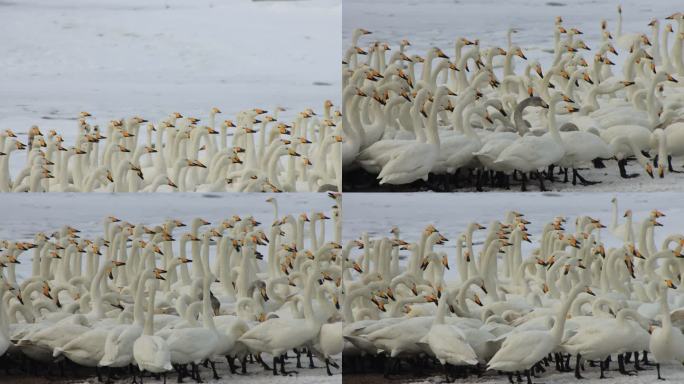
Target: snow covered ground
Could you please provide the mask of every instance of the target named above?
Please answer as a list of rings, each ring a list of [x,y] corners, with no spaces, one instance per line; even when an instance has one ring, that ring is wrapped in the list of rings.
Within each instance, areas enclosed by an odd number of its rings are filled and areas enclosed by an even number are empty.
[[[218,117],[231,118],[240,110],[257,107],[270,110],[278,104],[290,110],[281,117],[286,118],[307,107],[320,112],[325,98],[337,103],[340,91],[339,61],[341,49],[341,0],[291,1],[267,1],[233,0],[225,2],[210,0],[185,1],[177,0],[111,0],[19,1],[0,1],[0,31],[3,53],[0,57],[0,101],[0,129],[10,128],[21,134],[35,123],[45,130],[56,129],[71,145],[77,127],[75,119],[80,111],[89,111],[101,126],[112,119],[136,115],[155,121],[175,111],[205,119],[212,107],[218,107],[225,113]],[[13,162],[13,171],[19,166]]]
[[[378,40],[389,42],[395,49],[401,39],[407,39],[412,43],[407,52],[423,55],[429,47],[438,46],[448,55],[453,55],[454,41],[461,36],[472,40],[479,39],[482,47],[497,46],[507,48],[507,32],[510,27],[519,30],[513,37],[513,43],[521,46],[529,61],[537,59],[546,70],[553,57],[553,24],[556,16],[562,16],[565,28],[575,27],[582,31],[581,39],[594,51],[600,44],[600,21],[607,20],[609,30],[615,35],[617,24],[617,5],[621,3],[623,12],[623,33],[646,33],[649,38],[653,35],[648,24],[653,17],[661,19],[661,31],[665,24],[663,19],[681,8],[680,1],[670,0],[651,2],[628,0],[618,2],[601,0],[561,1],[509,0],[431,0],[427,1],[405,0],[378,0],[371,2],[360,0],[345,0],[343,10],[343,39],[345,48],[350,44],[351,34],[354,29],[361,27],[372,31],[371,35],[362,37],[360,44],[365,47],[370,42]],[[684,174],[668,173],[664,179],[652,180],[634,161],[628,165],[628,172],[642,174],[638,179],[621,179],[615,161],[606,161],[606,169],[590,169],[580,173],[589,180],[603,183],[587,187],[560,183],[547,183],[547,188],[556,191],[651,191],[678,190],[684,183]],[[619,67],[627,53],[616,46],[620,56],[613,61],[618,64],[613,73],[621,73]],[[682,170],[682,158],[672,160],[676,170]],[[517,72],[521,71],[526,63],[516,57]],[[591,52],[579,52],[590,62]]]

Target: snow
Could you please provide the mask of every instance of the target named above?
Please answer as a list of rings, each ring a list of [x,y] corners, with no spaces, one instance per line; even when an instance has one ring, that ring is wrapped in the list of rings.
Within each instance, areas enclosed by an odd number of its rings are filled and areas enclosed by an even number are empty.
[[[427,1],[405,0],[378,0],[371,2],[360,0],[345,0],[343,12],[343,39],[345,48],[349,46],[353,29],[364,28],[370,30],[373,34],[361,38],[359,44],[363,47],[374,41],[388,41],[393,49],[398,49],[399,40],[408,39],[412,45],[406,48],[409,54],[416,53],[422,55],[431,47],[438,46],[448,55],[453,55],[454,42],[459,36],[474,40],[479,39],[482,47],[497,46],[507,48],[507,32],[510,27],[519,30],[512,36],[513,43],[521,47],[528,60],[538,60],[546,71],[553,57],[553,27],[556,16],[562,16],[565,29],[576,27],[584,33],[580,37],[593,51],[579,51],[590,63],[593,53],[600,45],[600,23],[604,18],[608,23],[608,28],[615,37],[617,25],[617,5],[622,4],[623,33],[644,33],[651,39],[651,28],[647,25],[653,17],[661,20],[661,33],[668,21],[676,28],[676,23],[663,19],[680,9],[680,2],[673,0],[650,2],[627,0],[619,2],[596,0],[570,1],[498,0],[431,0]],[[684,174],[667,173],[663,179],[652,179],[633,161],[627,167],[628,172],[642,175],[635,179],[622,179],[619,174],[616,160],[605,161],[606,168],[581,171],[581,175],[591,181],[603,181],[599,184],[590,186],[566,184],[559,182],[547,183],[546,187],[553,191],[678,191],[684,183]],[[613,72],[621,75],[620,66],[627,53],[615,44],[620,55],[617,59],[611,58],[617,65]],[[673,163],[674,169],[682,171],[683,158],[674,158]],[[516,57],[515,62],[518,74],[526,63]],[[537,190],[536,183],[530,183],[530,190]],[[474,191],[473,187],[456,191]],[[511,186],[513,190],[519,189],[519,184]],[[496,71],[501,81],[501,68]],[[485,191],[493,189],[485,186]]]
[[[280,116],[285,119],[308,107],[321,111],[324,100],[329,99],[338,104],[340,83],[339,62],[341,47],[341,0],[256,2],[245,0],[220,1],[202,0],[189,2],[177,0],[116,1],[66,0],[61,2],[41,1],[0,1],[0,31],[3,53],[0,57],[0,100],[0,129],[12,128],[18,133],[25,133],[32,124],[37,124],[45,131],[54,129],[63,134],[66,144],[72,143],[77,127],[75,119],[80,111],[89,111],[101,126],[111,119],[138,115],[154,122],[174,111],[204,119],[212,107],[219,107],[224,113],[218,117],[233,118],[238,111],[258,107],[268,110],[279,104],[289,110]],[[24,156],[17,155],[12,163],[13,173],[24,164]]]

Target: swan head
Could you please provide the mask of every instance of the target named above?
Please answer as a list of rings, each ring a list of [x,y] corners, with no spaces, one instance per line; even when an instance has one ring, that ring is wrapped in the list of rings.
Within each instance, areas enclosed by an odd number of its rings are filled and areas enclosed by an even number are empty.
[[[677,289],[677,287],[676,287],[671,279],[667,279],[666,281],[665,279],[665,286],[668,288],[673,289]]]

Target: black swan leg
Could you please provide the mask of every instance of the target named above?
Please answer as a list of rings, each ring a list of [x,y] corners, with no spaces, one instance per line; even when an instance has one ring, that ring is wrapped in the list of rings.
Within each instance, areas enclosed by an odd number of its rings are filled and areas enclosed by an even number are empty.
[[[576,177],[580,182],[583,186],[593,185],[601,183],[601,181],[591,181],[587,180],[582,176],[579,173],[576,169],[573,169],[573,185],[575,185],[574,181]]]

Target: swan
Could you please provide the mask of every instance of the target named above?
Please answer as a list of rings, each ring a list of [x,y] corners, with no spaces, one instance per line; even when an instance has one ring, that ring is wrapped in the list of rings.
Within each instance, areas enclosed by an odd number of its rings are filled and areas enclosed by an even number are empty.
[[[612,210],[612,220],[609,229],[613,234],[615,236],[627,242],[634,242],[635,238],[634,229],[632,223],[632,210],[627,210],[624,215],[626,219],[625,223],[618,225],[618,205],[617,198],[613,197],[611,200]]]
[[[99,362],[99,366],[118,367],[123,367],[129,365],[133,360],[133,346],[135,342],[143,333],[145,322],[143,305],[145,289],[148,280],[157,277],[152,271],[148,270],[142,272],[138,279],[134,305],[134,318],[132,324],[120,325],[108,331],[105,342],[102,356]]]
[[[426,130],[427,142],[423,143],[418,143],[407,150],[394,153],[391,159],[387,162],[378,175],[379,183],[383,184],[387,183],[392,184],[405,184],[420,179],[427,180],[428,174],[432,167],[436,161],[439,152],[440,140],[437,130],[437,115],[442,101],[449,91],[446,87],[439,87],[434,96],[434,100],[428,120]]]
[[[525,190],[525,182],[526,178],[525,174],[533,171],[539,173],[539,170],[548,166],[556,163],[562,159],[565,153],[563,142],[556,126],[556,104],[563,99],[561,93],[555,93],[552,97],[548,104],[547,116],[549,121],[549,132],[541,137],[533,136],[525,136],[513,142],[510,146],[503,150],[495,162],[495,164],[505,163],[513,168],[523,172],[523,180],[522,189]],[[543,181],[543,177],[539,176],[541,190],[544,190]]]
[[[156,279],[155,284],[150,288],[150,292],[148,298],[148,307],[145,319],[145,323],[142,335],[136,339],[133,345],[133,358],[138,367],[141,372],[164,373],[172,369],[170,351],[166,340],[153,334],[154,320],[154,301],[156,293]]]
[[[563,342],[562,347],[567,353],[576,356],[575,376],[578,380],[582,378],[579,368],[581,358],[592,360],[603,360],[613,352],[629,352],[644,349],[639,347],[635,348],[631,346],[635,339],[644,338],[648,341],[649,335],[641,324],[648,328],[648,322],[634,310],[626,308],[619,311],[615,319],[596,319],[585,326],[580,326],[571,337]],[[605,378],[603,361],[600,363],[601,378]],[[628,316],[638,322],[626,320]]]
[[[312,297],[314,293],[314,286],[317,282],[320,274],[317,264],[314,264],[313,269],[308,275],[304,289],[303,305],[305,320],[280,318],[270,319],[252,328],[237,339],[253,352],[265,352],[273,355],[273,373],[277,376],[277,362],[281,364],[280,373],[284,375],[289,374],[286,370],[283,355],[289,349],[300,347],[313,339],[320,331],[320,324],[318,324],[312,308]]]
[[[478,361],[475,351],[471,348],[465,335],[461,329],[454,325],[445,323],[445,317],[448,305],[446,304],[450,298],[449,290],[439,299],[437,313],[429,330],[420,342],[427,343],[430,349],[443,366],[453,365],[457,366],[464,365],[476,365]],[[449,379],[447,372],[447,380]]]
[[[660,303],[662,318],[662,326],[653,328],[651,336],[649,347],[657,364],[656,364],[658,379],[663,380],[660,371],[660,364],[670,362],[681,362],[684,358],[684,336],[679,328],[673,327],[667,297],[667,288],[676,288],[669,279],[665,284],[660,284],[658,288],[658,299]]]
[[[510,373],[524,370],[529,382],[531,381],[530,376],[530,368],[550,353],[554,351],[561,341],[562,336],[567,314],[573,301],[578,294],[587,288],[581,284],[579,284],[568,293],[568,295],[559,309],[553,327],[549,330],[536,330],[516,332],[508,336],[497,353],[492,358],[488,364],[488,368],[504,371]]]

